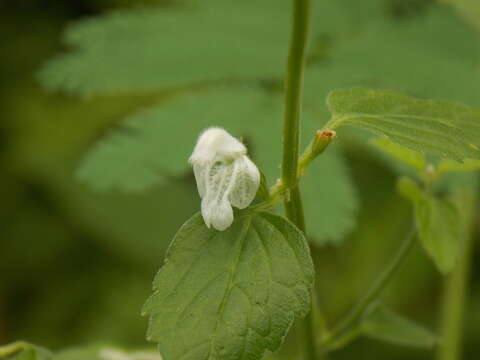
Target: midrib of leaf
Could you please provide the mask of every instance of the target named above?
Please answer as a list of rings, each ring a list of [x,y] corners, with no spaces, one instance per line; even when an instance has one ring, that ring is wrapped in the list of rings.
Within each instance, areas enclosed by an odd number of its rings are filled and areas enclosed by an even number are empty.
[[[252,221],[252,216],[247,216],[245,220],[245,224],[243,225],[240,237],[240,241],[238,254],[234,261],[234,263],[229,275],[228,283],[227,288],[220,304],[219,311],[211,337],[209,351],[204,360],[209,360],[212,353],[216,335],[219,325],[223,318],[224,309],[227,301],[232,290],[234,286],[234,282],[237,268],[242,254],[244,249],[245,239]],[[243,353],[245,350],[245,342],[241,352]]]

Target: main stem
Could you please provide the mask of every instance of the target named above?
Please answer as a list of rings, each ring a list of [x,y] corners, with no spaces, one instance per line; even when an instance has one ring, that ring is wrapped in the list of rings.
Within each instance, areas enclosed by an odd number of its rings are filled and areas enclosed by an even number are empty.
[[[437,360],[460,360],[462,357],[462,341],[464,312],[464,308],[466,300],[471,261],[474,244],[473,228],[475,209],[475,195],[467,191],[463,194],[459,195],[457,200],[464,206],[464,213],[466,229],[465,240],[456,265],[452,272],[445,280],[444,296],[441,315],[441,334],[442,344],[438,347]]]
[[[299,151],[299,144],[300,120],[302,105],[302,94],[306,52],[309,29],[310,7],[310,0],[294,0],[293,7],[293,26],[286,73],[285,86],[285,106],[283,134],[282,182],[286,189],[285,206],[287,217],[305,234],[305,223],[301,195],[297,183],[297,174]],[[304,346],[306,359],[313,360],[317,358],[316,354],[312,316],[312,311],[304,318]]]
[[[282,179],[286,187],[291,190],[296,187],[297,179],[297,169],[299,153],[299,127],[302,104],[303,80],[304,74],[306,50],[309,27],[310,0],[294,0],[293,15],[293,27],[288,59],[285,83],[285,105],[283,135],[283,148]]]

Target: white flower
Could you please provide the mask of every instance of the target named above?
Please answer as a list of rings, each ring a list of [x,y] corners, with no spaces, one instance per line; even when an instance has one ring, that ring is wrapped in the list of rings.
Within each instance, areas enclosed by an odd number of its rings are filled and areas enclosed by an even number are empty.
[[[202,199],[201,212],[207,227],[213,226],[216,230],[225,230],[233,223],[233,214],[232,205],[240,209],[246,208],[254,199],[260,183],[260,173],[256,166],[247,156],[247,149],[242,143],[221,128],[212,127],[204,131],[200,136],[189,160],[193,167],[199,193]]]

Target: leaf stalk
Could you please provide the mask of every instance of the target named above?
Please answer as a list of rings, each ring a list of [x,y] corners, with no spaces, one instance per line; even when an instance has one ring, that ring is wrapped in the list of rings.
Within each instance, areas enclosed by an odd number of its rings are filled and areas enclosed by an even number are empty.
[[[350,341],[354,339],[352,335],[356,333],[359,323],[366,309],[376,301],[403,263],[415,243],[416,230],[414,226],[406,237],[392,260],[370,288],[352,309],[347,314],[344,319],[339,322],[332,330],[328,337],[319,340],[319,347],[323,353],[339,347],[338,344],[344,346]]]

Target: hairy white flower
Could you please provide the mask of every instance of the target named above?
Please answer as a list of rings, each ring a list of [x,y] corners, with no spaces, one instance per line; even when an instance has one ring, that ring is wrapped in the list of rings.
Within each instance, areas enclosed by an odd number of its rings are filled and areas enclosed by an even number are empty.
[[[213,226],[216,230],[225,230],[233,223],[233,212],[232,205],[240,209],[246,208],[254,199],[260,183],[260,173],[256,166],[247,156],[247,149],[242,143],[221,128],[212,127],[204,131],[200,136],[189,160],[193,167],[199,193],[202,199],[201,212],[207,227]]]

